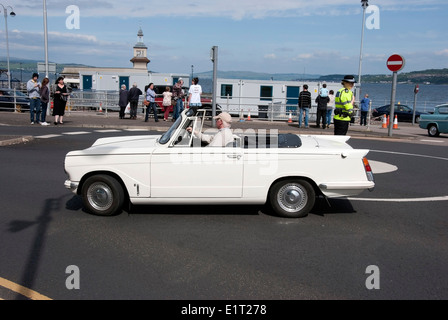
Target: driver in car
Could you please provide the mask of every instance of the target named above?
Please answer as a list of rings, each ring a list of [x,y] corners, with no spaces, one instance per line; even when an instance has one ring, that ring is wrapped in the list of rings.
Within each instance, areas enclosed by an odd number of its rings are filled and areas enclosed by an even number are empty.
[[[204,142],[207,143],[207,146],[218,147],[225,147],[229,143],[233,142],[233,134],[231,130],[230,130],[232,119],[230,114],[226,112],[221,112],[218,116],[214,117],[218,131],[215,135],[210,135],[197,132],[194,133]],[[193,128],[189,127],[185,129],[191,133]]]

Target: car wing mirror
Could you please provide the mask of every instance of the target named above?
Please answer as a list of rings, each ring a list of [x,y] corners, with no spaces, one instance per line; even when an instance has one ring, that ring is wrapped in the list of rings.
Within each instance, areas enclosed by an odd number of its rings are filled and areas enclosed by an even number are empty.
[[[180,134],[177,139],[178,140],[174,142],[174,145],[176,145],[182,141],[182,137]]]

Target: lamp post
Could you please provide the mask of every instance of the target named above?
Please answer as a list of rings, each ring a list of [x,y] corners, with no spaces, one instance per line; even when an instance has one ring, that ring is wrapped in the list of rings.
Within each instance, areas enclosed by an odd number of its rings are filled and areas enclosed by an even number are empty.
[[[44,34],[45,60],[45,69],[46,77],[49,77],[49,73],[48,56],[48,38],[47,19],[47,13],[46,0],[43,0],[43,12]],[[48,109],[47,108],[48,116],[50,110]]]
[[[12,7],[10,6],[6,6],[6,7],[2,4],[0,4],[3,8],[4,15],[5,21],[5,26],[6,42],[7,52],[7,56],[8,82],[8,87],[10,90],[11,86],[11,77],[10,70],[9,51],[9,46],[8,31],[7,20],[8,8],[10,8],[11,9],[10,16],[14,17],[16,15],[14,12]]]
[[[363,9],[362,28],[361,41],[360,53],[359,64],[358,83],[359,85],[358,94],[358,98],[361,99],[361,75],[362,63],[363,45],[364,35],[365,19],[366,9],[368,6],[368,0],[361,0],[361,4]]]

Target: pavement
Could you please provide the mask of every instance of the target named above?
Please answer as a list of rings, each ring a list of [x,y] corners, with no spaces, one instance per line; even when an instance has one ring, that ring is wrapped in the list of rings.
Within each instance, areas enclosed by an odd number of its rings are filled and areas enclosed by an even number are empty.
[[[140,129],[144,128],[148,130],[161,131],[165,131],[172,125],[172,121],[163,121],[163,119],[156,122],[151,117],[148,122],[144,122],[144,116],[140,112],[136,120],[131,120],[127,114],[125,119],[119,119],[118,112],[71,111],[73,112],[66,112],[63,125],[57,127],[99,128],[106,129]],[[418,127],[418,124],[404,123],[398,123],[398,129],[393,129],[391,137],[389,134],[389,128],[382,128],[382,121],[374,121],[368,126],[361,126],[358,124],[351,124],[347,135],[355,137],[369,137],[379,139],[416,139],[421,138],[426,135],[426,131]],[[334,135],[332,124],[329,129],[316,128],[310,121],[310,128],[298,128],[298,122],[294,120],[291,124],[287,121],[270,121],[266,119],[253,118],[242,121],[237,117],[233,117],[232,129],[277,130],[281,133],[293,133],[307,135]],[[0,126],[31,126],[30,121],[29,113],[0,112]],[[0,135],[0,146],[15,144],[33,140],[32,136]],[[47,121],[51,125],[45,127],[35,123],[34,126],[41,126],[43,129],[55,126],[53,123],[54,117],[48,116]],[[206,121],[203,127],[211,127],[211,121]]]

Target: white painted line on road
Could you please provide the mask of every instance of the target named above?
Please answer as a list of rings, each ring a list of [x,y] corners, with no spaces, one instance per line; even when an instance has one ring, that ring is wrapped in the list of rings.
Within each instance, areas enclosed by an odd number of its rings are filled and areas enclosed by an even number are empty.
[[[377,198],[355,198],[349,197],[348,200],[359,201],[367,201],[388,202],[423,202],[444,201],[448,201],[448,196],[441,196],[437,197],[433,197],[413,198],[393,198],[389,199]]]
[[[422,142],[431,142],[440,143],[444,143],[444,141],[436,140],[419,140]]]
[[[69,135],[79,135],[86,134],[90,134],[90,132],[83,131],[79,131],[77,132],[65,132],[62,134]]]
[[[47,139],[51,138],[60,137],[63,135],[59,134],[49,134],[47,135],[37,136],[34,138],[39,139]]]
[[[129,129],[123,129],[126,131],[136,132],[137,131],[151,131],[148,129],[142,129],[138,128],[132,129],[133,128]]]
[[[407,153],[388,151],[374,150],[370,150],[370,152],[387,153],[392,154],[403,155],[419,157],[435,159],[441,160],[448,161],[448,158],[439,157],[424,155]]]
[[[117,132],[121,132],[121,130],[115,129],[106,129],[104,130],[95,130],[95,132],[102,133],[108,133]]]

